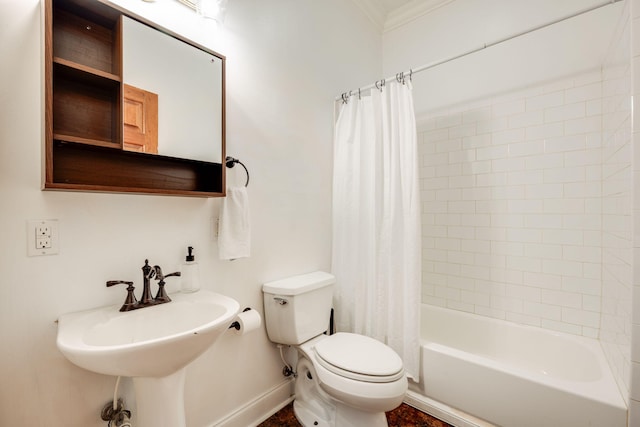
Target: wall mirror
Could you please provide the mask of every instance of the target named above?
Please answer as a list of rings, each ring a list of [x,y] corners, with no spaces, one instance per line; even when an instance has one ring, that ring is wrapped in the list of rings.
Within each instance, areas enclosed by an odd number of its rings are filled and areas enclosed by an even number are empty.
[[[222,60],[214,54],[192,46],[135,20],[124,16],[122,28],[123,33],[124,133],[124,148],[176,157],[222,163]],[[141,145],[135,143],[139,140],[151,139],[152,150],[140,150]],[[149,121],[144,119],[145,114],[152,113]],[[149,109],[141,102],[152,102]],[[151,138],[145,138],[147,133],[151,133]],[[154,129],[157,124],[156,132],[147,132]]]
[[[98,0],[45,0],[45,54],[46,124],[44,189],[151,193],[208,196],[224,196],[225,171],[222,160],[225,156],[225,60],[224,56],[140,20]]]

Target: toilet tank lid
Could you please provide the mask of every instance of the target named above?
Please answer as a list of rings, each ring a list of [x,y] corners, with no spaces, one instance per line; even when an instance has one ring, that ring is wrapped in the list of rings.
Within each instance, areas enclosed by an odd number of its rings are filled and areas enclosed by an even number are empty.
[[[286,296],[291,296],[314,290],[323,287],[331,285],[335,283],[335,277],[329,273],[321,271],[317,271],[315,272],[299,275],[263,284],[262,289],[264,293],[274,294]]]

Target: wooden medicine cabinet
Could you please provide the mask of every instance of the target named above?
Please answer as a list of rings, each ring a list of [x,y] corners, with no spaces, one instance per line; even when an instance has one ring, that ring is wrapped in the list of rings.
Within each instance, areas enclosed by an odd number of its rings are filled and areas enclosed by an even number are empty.
[[[163,194],[209,197],[224,196],[225,169],[221,160],[225,158],[224,57],[173,34],[169,35],[96,0],[45,0],[45,162],[44,189]],[[166,57],[160,59],[165,63],[189,63],[180,55],[190,55],[195,63],[202,64],[202,71],[170,69],[164,77],[155,75],[147,82],[131,72],[126,79],[123,69],[136,67],[124,61],[125,51],[134,49],[125,36],[132,40],[138,38],[137,34],[127,33],[123,27],[130,27],[153,39],[144,40],[146,44],[167,43],[169,47],[154,46],[166,53],[175,48],[178,59]],[[147,92],[146,84],[153,87],[148,93],[155,92],[155,110],[145,113],[145,107],[131,106],[139,98],[134,94]],[[155,138],[148,147],[131,136],[131,125]],[[196,80],[196,88],[180,87],[188,80]],[[182,124],[191,116],[197,117],[197,122]],[[200,102],[192,94],[205,92]],[[193,115],[184,105],[195,105]],[[129,97],[125,108],[125,89]],[[140,56],[135,50],[128,56]],[[176,95],[185,99],[176,101]],[[173,105],[180,104],[180,111]],[[176,116],[180,121],[171,122]],[[139,70],[138,75],[147,73]]]

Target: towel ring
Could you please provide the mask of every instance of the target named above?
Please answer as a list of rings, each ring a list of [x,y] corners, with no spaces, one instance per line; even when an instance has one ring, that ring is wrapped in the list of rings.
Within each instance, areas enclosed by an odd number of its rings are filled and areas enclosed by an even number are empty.
[[[226,167],[230,168],[234,168],[235,164],[239,164],[243,167],[245,171],[247,176],[246,180],[245,187],[248,187],[250,176],[248,170],[244,164],[239,160],[230,156],[227,156],[225,160]]]

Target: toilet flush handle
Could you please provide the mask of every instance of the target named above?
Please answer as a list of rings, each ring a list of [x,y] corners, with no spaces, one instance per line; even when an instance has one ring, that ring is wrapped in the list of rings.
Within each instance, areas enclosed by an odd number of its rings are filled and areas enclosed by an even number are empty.
[[[284,298],[280,297],[274,297],[274,300],[280,305],[284,305],[288,304],[288,300]]]

